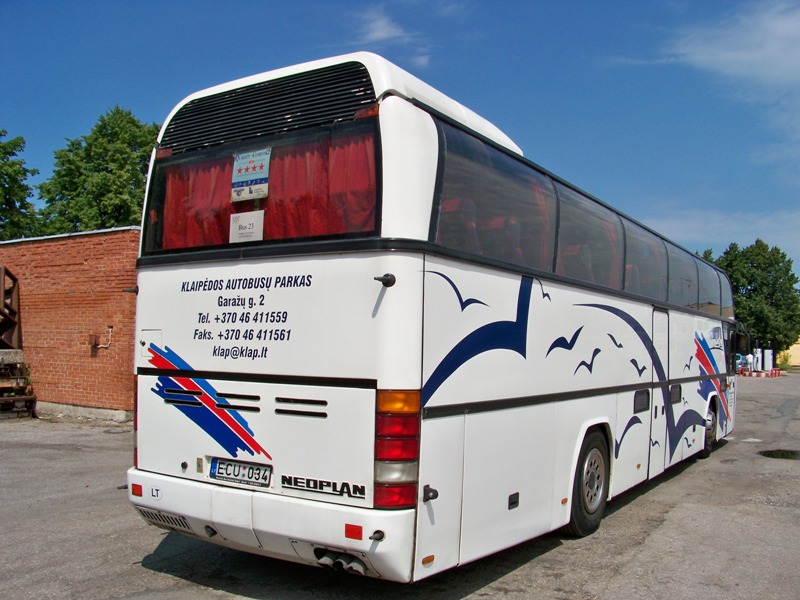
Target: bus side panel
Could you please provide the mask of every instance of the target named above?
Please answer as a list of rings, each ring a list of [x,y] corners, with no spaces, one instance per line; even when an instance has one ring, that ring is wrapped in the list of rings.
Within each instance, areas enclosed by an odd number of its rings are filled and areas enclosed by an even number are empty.
[[[554,427],[556,404],[546,405],[468,415],[466,419],[464,497],[460,558],[463,563],[488,555],[500,548],[505,548],[547,532],[551,529],[551,506],[553,499],[553,478],[558,429]]]
[[[694,357],[694,330],[695,320],[693,316],[671,311],[670,318],[670,332],[669,336],[671,361],[669,374],[670,386],[670,400],[667,406],[667,423],[668,431],[665,464],[667,468],[676,464],[684,458],[684,450],[688,451],[692,443],[686,436],[688,432],[681,425],[695,412],[687,409],[689,401],[690,390],[694,383],[671,383],[677,379],[686,378],[693,375]],[[687,435],[692,435],[691,427]]]
[[[614,471],[611,480],[610,496],[614,496],[647,479],[650,450],[650,410],[653,403],[653,390],[647,385],[638,390],[616,394],[616,412],[617,416],[613,442],[610,451]],[[620,451],[622,447],[618,440],[625,440],[624,452]]]
[[[725,422],[730,418],[725,387],[727,364],[725,359],[724,342],[720,320],[673,312],[670,317],[670,353],[674,359],[671,364],[670,379],[703,378],[699,380],[672,385],[680,385],[680,396],[676,391],[671,404],[674,433],[669,441],[671,454],[668,458],[668,466],[699,452],[703,447],[705,421],[709,403],[714,399],[718,399],[719,409],[718,422]]]
[[[414,579],[418,580],[459,564],[459,555],[462,509],[463,481],[464,414],[448,417],[426,420],[422,421],[419,478],[420,494],[424,493],[425,486],[429,485],[436,493],[436,497],[419,503],[417,522],[417,542]],[[431,556],[436,558],[432,562],[422,560]]]
[[[653,310],[652,333],[654,353],[660,365],[660,373],[654,368],[652,374],[653,390],[650,417],[650,453],[648,469],[648,478],[653,478],[664,472],[668,447],[667,424],[667,409],[670,403],[668,385],[663,380],[669,372],[670,359],[668,337],[669,339],[669,312],[660,310]]]
[[[461,561],[471,560],[567,523],[573,478],[583,437],[590,426],[599,425],[608,438],[612,495],[646,478],[650,439],[650,421],[647,410],[639,411],[634,400],[635,390],[649,391],[652,385],[652,306],[531,277],[494,271],[429,257],[426,263],[423,368],[423,403],[429,413],[466,414]],[[463,449],[452,447],[450,457],[455,457]],[[629,388],[619,399],[615,390]]]

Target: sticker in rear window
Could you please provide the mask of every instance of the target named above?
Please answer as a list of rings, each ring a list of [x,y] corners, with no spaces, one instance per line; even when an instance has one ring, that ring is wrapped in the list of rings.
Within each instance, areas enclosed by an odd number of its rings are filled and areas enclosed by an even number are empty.
[[[234,214],[230,215],[230,226],[229,239],[230,243],[234,243],[263,240],[264,214],[264,210],[253,211]]]
[[[231,201],[234,202],[265,198],[268,194],[269,166],[271,153],[271,147],[265,149],[234,155],[234,164],[231,189]]]

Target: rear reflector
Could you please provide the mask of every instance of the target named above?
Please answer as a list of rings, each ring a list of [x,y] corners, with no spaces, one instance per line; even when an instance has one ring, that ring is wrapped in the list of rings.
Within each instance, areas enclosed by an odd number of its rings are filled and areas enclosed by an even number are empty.
[[[143,497],[143,489],[141,484],[137,484],[133,483],[130,487],[131,492],[132,496]]]
[[[358,525],[350,524],[345,524],[345,538],[357,540],[363,540],[363,530],[362,526]]]
[[[415,436],[419,435],[420,422],[418,414],[405,414],[401,415],[393,414],[378,414],[376,424],[376,435],[381,436]]]
[[[379,461],[414,461],[418,459],[419,447],[419,443],[418,438],[414,437],[406,438],[376,438],[375,459]]]
[[[379,484],[374,487],[374,504],[375,508],[384,509],[393,509],[410,508],[416,506],[417,494],[417,485],[413,483],[391,485]]]

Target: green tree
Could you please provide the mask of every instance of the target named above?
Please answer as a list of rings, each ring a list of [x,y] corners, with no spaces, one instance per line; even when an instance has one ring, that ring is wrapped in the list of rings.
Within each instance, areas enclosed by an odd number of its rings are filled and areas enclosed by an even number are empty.
[[[140,224],[145,181],[151,149],[155,145],[159,126],[155,124],[142,124],[130,111],[115,107],[101,116],[89,135],[67,141],[67,148],[55,151],[55,166],[52,178],[38,186],[40,196],[46,203],[40,214],[42,232],[47,234],[68,233]]]
[[[16,157],[25,149],[25,140],[21,137],[15,137],[5,142],[1,139],[8,135],[6,130],[0,128],[0,240],[8,240],[35,235],[36,222],[34,205],[28,200],[33,196],[32,187],[27,184],[27,178],[38,173],[36,169],[26,169],[24,160]]]
[[[793,261],[777,247],[769,247],[764,241],[757,239],[754,244],[742,249],[734,242],[714,262],[728,273],[733,288],[736,317],[747,326],[752,341],[762,347],[772,347],[777,353],[787,349],[800,338],[800,291],[796,288],[800,281],[793,271]]]

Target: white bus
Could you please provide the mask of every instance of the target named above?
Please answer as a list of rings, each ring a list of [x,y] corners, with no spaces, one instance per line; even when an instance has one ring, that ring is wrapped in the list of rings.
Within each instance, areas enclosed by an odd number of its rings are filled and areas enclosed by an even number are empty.
[[[401,582],[413,582],[565,526],[578,536],[597,529],[607,500],[695,454],[704,455],[735,426],[734,307],[729,279],[718,269],[522,157],[520,149],[494,125],[378,56],[358,53],[264,73],[190,95],[165,120],[151,163],[138,264],[136,462],[128,473],[129,499],[144,519],[153,525],[239,550]]]

